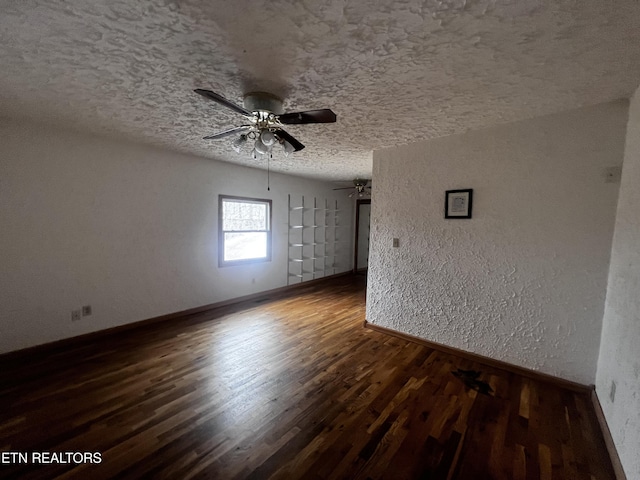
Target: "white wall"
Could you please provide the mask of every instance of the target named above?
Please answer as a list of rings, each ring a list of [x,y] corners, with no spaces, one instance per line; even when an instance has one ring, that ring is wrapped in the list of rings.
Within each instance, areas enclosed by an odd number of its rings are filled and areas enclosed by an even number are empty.
[[[0,124],[0,351],[5,352],[200,306],[287,285],[287,194],[337,198],[346,209],[343,215],[341,272],[352,269],[352,204],[347,192],[332,192],[333,185],[289,176],[272,174],[270,193],[266,189],[266,172],[131,144],[68,132],[40,125],[18,124],[3,120]],[[217,197],[220,193],[273,199],[273,259],[269,263],[217,268]],[[76,322],[71,322],[71,311],[87,304],[93,306],[93,315]]]
[[[628,102],[622,101],[374,152],[371,245],[367,299],[367,320],[374,324],[443,344],[584,384],[594,383],[618,187],[618,183],[605,183],[604,168],[622,164]],[[474,188],[472,220],[444,220],[444,190]],[[399,238],[400,248],[392,248],[393,237]]]
[[[622,180],[620,188],[604,316],[596,383],[596,390],[628,479],[640,479],[640,379],[640,166],[640,89],[632,99],[629,114]],[[615,395],[611,388],[615,382]]]

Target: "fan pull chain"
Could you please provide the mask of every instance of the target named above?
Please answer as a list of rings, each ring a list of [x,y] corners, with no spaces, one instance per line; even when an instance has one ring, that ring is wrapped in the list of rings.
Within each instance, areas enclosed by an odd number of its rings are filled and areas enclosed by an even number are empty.
[[[267,179],[267,190],[270,191],[270,160],[272,155],[270,153],[267,159],[268,172]]]

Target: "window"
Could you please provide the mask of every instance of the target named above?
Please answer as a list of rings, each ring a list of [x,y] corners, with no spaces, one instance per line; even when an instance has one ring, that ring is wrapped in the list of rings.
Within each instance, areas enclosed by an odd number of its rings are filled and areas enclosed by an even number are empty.
[[[258,199],[219,195],[219,266],[224,266],[267,261],[271,261],[271,200]]]

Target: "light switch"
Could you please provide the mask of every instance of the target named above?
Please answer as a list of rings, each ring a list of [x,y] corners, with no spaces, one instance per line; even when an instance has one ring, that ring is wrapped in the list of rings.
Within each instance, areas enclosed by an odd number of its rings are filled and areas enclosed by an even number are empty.
[[[392,244],[394,248],[400,247],[399,246],[399,239],[397,238],[393,238],[393,242]]]

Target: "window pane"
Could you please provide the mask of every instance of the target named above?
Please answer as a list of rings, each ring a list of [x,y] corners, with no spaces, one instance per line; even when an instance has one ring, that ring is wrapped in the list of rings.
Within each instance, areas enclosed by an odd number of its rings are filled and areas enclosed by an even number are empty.
[[[268,226],[267,222],[268,216],[268,205],[263,203],[248,203],[237,201],[223,200],[223,231],[234,230],[244,231],[249,230],[267,230]]]
[[[238,233],[224,233],[224,261],[228,261],[263,258],[267,258],[267,232],[240,232]]]

